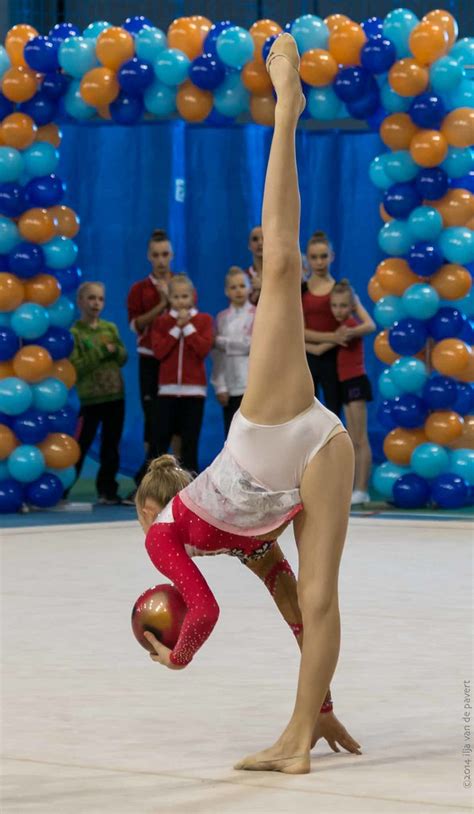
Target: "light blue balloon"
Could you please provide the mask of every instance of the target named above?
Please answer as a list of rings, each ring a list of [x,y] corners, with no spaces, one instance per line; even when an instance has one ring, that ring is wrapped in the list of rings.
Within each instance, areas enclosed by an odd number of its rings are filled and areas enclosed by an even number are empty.
[[[73,265],[76,261],[78,250],[76,243],[71,239],[61,236],[57,236],[42,246],[46,260],[47,266],[53,269],[62,269]]]
[[[47,142],[36,141],[22,153],[25,170],[31,177],[48,175],[55,172],[59,161],[59,152],[53,145]]]
[[[420,167],[416,164],[407,150],[401,150],[386,154],[386,172],[392,182],[407,182],[413,180],[419,172]]]
[[[100,33],[108,28],[112,27],[112,24],[106,21],[95,21],[90,24],[84,29],[83,33],[83,37],[87,39],[91,39],[95,40],[99,35]]]
[[[369,168],[369,175],[370,179],[375,186],[380,189],[385,190],[391,186],[393,182],[387,171],[388,154],[382,154],[375,157],[371,162]]]
[[[135,35],[135,47],[137,58],[153,63],[161,52],[166,49],[167,41],[166,36],[163,31],[157,28],[148,28],[144,27]]]
[[[72,486],[76,479],[76,471],[74,466],[70,466],[62,469],[52,468],[46,468],[46,472],[57,476],[61,482],[64,489],[68,489]]]
[[[45,466],[45,462],[43,454],[37,446],[25,444],[17,447],[10,455],[7,462],[8,469],[11,477],[20,482],[27,483],[34,481],[44,472]]]
[[[473,149],[469,147],[463,148],[453,147],[449,147],[447,157],[440,165],[451,178],[459,178],[468,174],[474,167],[474,153]]]
[[[436,240],[442,232],[443,226],[443,222],[441,214],[434,207],[426,206],[421,206],[414,209],[410,214],[408,218],[408,222],[414,244],[418,241],[427,241]]]
[[[47,309],[39,304],[30,302],[25,302],[19,306],[14,312],[11,318],[11,327],[22,339],[29,340],[35,339],[43,335],[47,330],[49,326],[49,317]]]
[[[76,79],[71,82],[67,90],[63,100],[65,111],[73,118],[80,121],[89,119],[96,114],[96,110],[94,107],[87,104],[83,99],[80,92],[80,80]]]
[[[378,300],[374,307],[374,317],[378,325],[382,326],[384,328],[388,328],[405,316],[405,310],[401,298],[393,295],[388,295]]]
[[[402,357],[394,362],[390,368],[394,383],[404,392],[415,393],[421,390],[428,376],[426,365],[420,360],[414,357]]]
[[[474,63],[474,37],[466,37],[457,41],[453,46],[450,52],[450,56],[458,61],[463,66],[472,66]]]
[[[0,381],[0,411],[10,416],[21,414],[31,406],[33,399],[33,395],[32,388],[24,381],[17,377],[8,377]]]
[[[324,121],[343,118],[345,115],[345,107],[341,101],[336,95],[331,85],[323,87],[312,87],[309,91],[307,98],[307,103],[308,111],[312,118]]]
[[[306,14],[295,19],[291,26],[291,33],[295,40],[300,54],[312,49],[326,49],[329,37],[329,29],[325,22],[318,16],[311,14]]]
[[[394,220],[388,223],[385,223],[379,232],[378,239],[378,243],[381,250],[390,256],[401,256],[406,254],[410,248],[412,241],[411,231],[407,222],[398,220]]]
[[[16,182],[21,176],[24,169],[24,165],[21,153],[17,149],[7,146],[0,146],[0,183]]]
[[[440,303],[440,298],[436,290],[430,285],[422,283],[416,283],[405,290],[402,296],[402,301],[404,309],[407,315],[421,320],[429,319],[437,313]]]
[[[6,71],[11,67],[11,62],[7,52],[3,45],[0,45],[0,81]]]
[[[462,80],[463,74],[463,68],[460,62],[454,58],[451,50],[451,53],[442,57],[434,62],[429,69],[431,86],[436,93],[448,93],[456,88]]]
[[[389,461],[387,461],[376,467],[373,473],[372,480],[373,487],[384,497],[391,500],[393,496],[393,486],[397,479],[410,471],[409,467],[401,467]]]
[[[474,450],[466,448],[461,448],[451,452],[448,471],[458,475],[466,480],[470,486],[474,486]]]
[[[175,89],[170,87],[155,79],[152,84],[144,91],[144,102],[146,110],[150,113],[160,117],[166,117],[175,111],[176,107],[176,93]]]
[[[463,78],[457,87],[452,91],[449,94],[450,107],[454,109],[460,107],[470,107],[474,106],[474,83],[471,79]]]
[[[252,59],[254,54],[254,42],[249,32],[245,29],[238,26],[232,26],[223,30],[219,35],[216,41],[216,50],[220,60],[226,65],[233,68],[240,68]]]
[[[401,392],[400,388],[395,383],[390,368],[388,368],[383,371],[378,380],[378,389],[383,398],[392,400],[399,396]]]
[[[164,84],[172,87],[180,84],[186,80],[188,76],[188,70],[191,62],[185,53],[177,49],[169,48],[161,51],[154,64],[154,70],[157,78]]]
[[[411,55],[409,44],[409,36],[414,27],[419,23],[419,19],[411,10],[403,8],[397,8],[388,13],[383,23],[383,35],[394,43],[398,60]]]
[[[224,80],[214,93],[214,108],[221,114],[230,117],[235,117],[248,110],[250,99],[250,94],[242,84],[239,73],[231,73],[226,76]]]
[[[380,95],[382,107],[390,113],[407,112],[412,102],[414,97],[402,97],[392,89],[387,79],[381,86],[380,91]]]
[[[32,392],[32,406],[40,410],[48,412],[53,412],[60,409],[66,404],[68,397],[68,389],[64,383],[58,379],[52,377],[48,377],[39,382],[31,386]]]
[[[97,66],[99,62],[96,56],[95,43],[93,39],[81,37],[69,37],[61,43],[58,53],[58,60],[65,73],[79,79],[90,70]]]
[[[466,227],[455,226],[449,227],[443,230],[438,240],[438,245],[447,261],[453,263],[458,263],[462,265],[468,264],[474,262],[474,232]]]
[[[469,293],[464,297],[460,299],[456,300],[446,301],[442,303],[442,304],[452,308],[457,308],[470,319],[474,319],[474,287],[472,287]]]
[[[7,254],[21,241],[21,237],[15,223],[9,218],[0,215],[0,254]]]
[[[415,473],[426,478],[434,478],[443,473],[448,471],[450,462],[448,453],[442,446],[429,442],[419,444],[412,453],[410,464]]]
[[[50,325],[56,327],[69,328],[75,318],[75,305],[67,296],[61,295],[54,303],[48,307]]]

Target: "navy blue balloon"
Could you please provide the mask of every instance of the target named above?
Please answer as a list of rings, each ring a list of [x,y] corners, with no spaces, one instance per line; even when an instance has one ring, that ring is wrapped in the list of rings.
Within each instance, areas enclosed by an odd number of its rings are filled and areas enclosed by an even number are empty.
[[[28,208],[28,203],[26,198],[24,189],[19,183],[13,182],[0,183],[0,215],[12,218],[15,218],[22,214]]]
[[[208,116],[204,123],[215,127],[223,127],[228,126],[233,124],[234,120],[232,117],[225,116],[215,109],[213,108]]]
[[[278,35],[274,35],[267,37],[262,47],[262,57],[264,62],[265,62],[270,52],[272,46],[276,39]],[[291,29],[291,23],[290,26]]]
[[[362,67],[357,66],[341,67],[335,78],[333,85],[333,89],[338,98],[345,103],[360,99],[364,94],[370,83],[373,78],[368,70]]]
[[[416,187],[422,198],[429,200],[435,200],[442,197],[449,187],[449,177],[445,171],[440,167],[424,168],[419,171],[415,181]]]
[[[11,359],[20,348],[20,344],[18,336],[11,328],[5,327],[0,327],[0,361],[5,361]]]
[[[417,207],[421,204],[422,199],[414,184],[406,182],[400,182],[394,184],[387,189],[384,194],[384,206],[388,214],[394,218],[401,219],[405,219]]]
[[[462,329],[465,319],[464,315],[457,308],[447,307],[441,307],[438,311],[426,324],[431,335],[437,342],[447,338],[456,338]]]
[[[411,393],[404,393],[395,399],[395,403],[392,411],[394,420],[396,421],[397,425],[406,428],[417,428],[423,425],[428,413],[428,408],[423,399],[416,395]]]
[[[30,68],[41,73],[47,73],[59,69],[58,54],[58,42],[52,40],[47,37],[36,36],[24,45],[24,58]]]
[[[69,79],[65,74],[58,72],[45,74],[41,87],[41,91],[49,98],[56,101],[60,99],[65,94],[70,83]]]
[[[224,30],[235,25],[229,20],[223,20],[214,24],[209,31],[206,36],[203,43],[203,53],[208,53],[217,56],[217,50],[216,43],[219,36]]]
[[[27,279],[39,273],[43,270],[45,264],[44,253],[40,245],[25,242],[21,242],[14,247],[10,252],[8,256],[9,269],[13,273],[22,278]]]
[[[56,411],[47,414],[47,419],[49,427],[49,432],[54,433],[63,433],[74,436],[77,427],[78,419],[78,412],[68,404]]]
[[[0,514],[13,513],[18,512],[22,505],[24,499],[23,486],[16,480],[9,478],[4,480],[0,481]]]
[[[73,266],[63,269],[58,269],[54,270],[46,269],[46,273],[50,273],[56,278],[60,285],[63,294],[68,294],[75,291],[81,283],[82,277],[82,271],[77,266]]]
[[[438,247],[425,241],[421,241],[411,246],[408,256],[408,262],[410,267],[415,274],[428,277],[435,273],[443,263],[443,256]]]
[[[62,23],[57,23],[49,32],[48,36],[53,42],[59,45],[66,39],[69,37],[81,36],[82,31],[71,23],[64,22]]]
[[[363,28],[364,32],[368,38],[374,38],[381,36],[383,32],[383,18],[372,16],[361,22],[361,27]]]
[[[469,487],[466,481],[459,476],[453,473],[443,473],[435,478],[431,483],[432,491],[432,497],[435,503],[442,508],[459,508],[467,504],[469,497]]]
[[[126,125],[132,125],[137,123],[140,119],[144,111],[144,105],[142,96],[129,94],[121,91],[116,100],[110,104],[109,108],[112,120],[117,124]]]
[[[381,425],[389,430],[393,429],[397,426],[397,422],[394,420],[393,413],[393,408],[395,404],[395,400],[384,399],[380,404],[377,409],[376,414],[377,419]]]
[[[133,16],[127,17],[122,27],[129,32],[133,34],[137,33],[145,27],[153,27],[152,21],[148,18],[142,15],[135,15]]]
[[[54,473],[44,472],[39,478],[32,482],[27,484],[25,490],[25,498],[28,503],[41,508],[49,508],[55,505],[61,498],[64,492],[64,488],[59,478]]]
[[[456,398],[453,405],[453,410],[462,416],[464,416],[474,412],[474,387],[471,383],[456,382]]]
[[[368,86],[363,96],[356,100],[347,103],[347,109],[350,116],[357,119],[366,119],[374,114],[380,108],[380,93],[377,84],[374,79],[374,85]]]
[[[474,170],[471,170],[468,174],[460,178],[456,179],[452,179],[450,185],[453,188],[458,188],[465,189],[469,191],[474,194]]]
[[[394,482],[393,489],[393,501],[395,505],[401,508],[411,509],[424,507],[430,499],[430,487],[425,479],[415,473],[411,472],[403,475]]]
[[[375,112],[367,117],[367,123],[370,128],[371,132],[379,132],[382,123],[388,114],[384,108],[380,106]]]
[[[217,88],[224,80],[226,73],[225,68],[221,61],[212,54],[203,54],[195,59],[191,64],[189,71],[189,77],[194,84],[201,89],[211,91]]]
[[[0,120],[11,114],[15,108],[15,104],[8,99],[0,92]]]
[[[42,336],[35,340],[35,344],[42,346],[49,352],[53,360],[61,359],[70,355],[74,346],[74,340],[70,331],[64,328],[54,326],[50,326],[46,332]]]
[[[153,83],[155,76],[151,63],[135,57],[122,64],[118,72],[118,81],[121,87],[126,93],[133,94],[138,94],[142,92]]]
[[[424,322],[415,318],[408,317],[398,320],[389,331],[389,342],[390,346],[394,352],[400,355],[414,355],[420,351],[424,346],[428,337],[428,333],[426,328]]]
[[[427,403],[431,410],[446,409],[453,408],[457,395],[456,384],[455,380],[449,377],[439,375],[435,375],[426,381],[422,393],[423,400]]]
[[[37,444],[44,440],[50,431],[46,414],[34,408],[30,409],[15,417],[12,429],[19,440],[24,444]]]
[[[48,124],[56,118],[58,110],[57,103],[42,90],[40,90],[29,100],[21,104],[19,108],[22,112],[30,116],[38,127]]]
[[[26,186],[26,193],[30,201],[32,206],[45,208],[57,205],[62,201],[65,193],[65,184],[56,174],[52,173],[51,174],[31,179]]]
[[[388,71],[389,69],[397,59],[395,46],[391,40],[381,36],[378,36],[367,41],[361,50],[361,63],[363,67],[372,73],[379,74]]]
[[[469,319],[465,318],[461,329],[458,335],[459,339],[460,339],[470,345],[474,345],[474,321]]]
[[[0,424],[1,424],[5,425],[12,429],[15,416],[11,416],[6,414],[2,412],[0,412]]]
[[[433,92],[425,92],[414,98],[408,111],[411,118],[415,124],[422,128],[431,129],[438,129],[447,112],[444,104],[441,98]]]

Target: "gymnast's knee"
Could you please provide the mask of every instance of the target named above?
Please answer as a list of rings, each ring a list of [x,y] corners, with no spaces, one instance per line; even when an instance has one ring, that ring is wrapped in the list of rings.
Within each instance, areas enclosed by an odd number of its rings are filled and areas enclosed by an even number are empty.
[[[322,585],[317,587],[300,583],[297,588],[298,602],[302,614],[304,627],[312,622],[317,621],[338,609],[338,600],[337,589],[330,585]]]

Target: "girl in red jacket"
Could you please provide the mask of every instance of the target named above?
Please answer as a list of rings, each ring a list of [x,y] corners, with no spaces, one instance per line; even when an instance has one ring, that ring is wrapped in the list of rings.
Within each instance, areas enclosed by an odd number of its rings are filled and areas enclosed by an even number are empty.
[[[157,455],[167,452],[173,435],[178,434],[182,438],[181,458],[183,466],[192,471],[198,471],[197,451],[202,422],[207,385],[204,360],[211,350],[213,343],[213,320],[209,314],[199,313],[194,306],[195,293],[192,281],[184,273],[173,276],[169,284],[169,295],[170,311],[156,319],[152,328],[152,347],[154,355],[160,362],[157,412],[155,418],[157,425]]]

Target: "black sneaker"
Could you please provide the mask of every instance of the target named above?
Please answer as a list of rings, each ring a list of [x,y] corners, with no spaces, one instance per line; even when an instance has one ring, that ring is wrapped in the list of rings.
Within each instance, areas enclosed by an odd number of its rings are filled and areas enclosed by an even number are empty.
[[[135,500],[137,489],[133,489],[125,498],[122,499],[122,505],[129,506],[135,506]]]
[[[100,495],[97,502],[100,505],[110,506],[121,505],[123,500],[118,496],[111,497],[107,497],[103,495]]]

